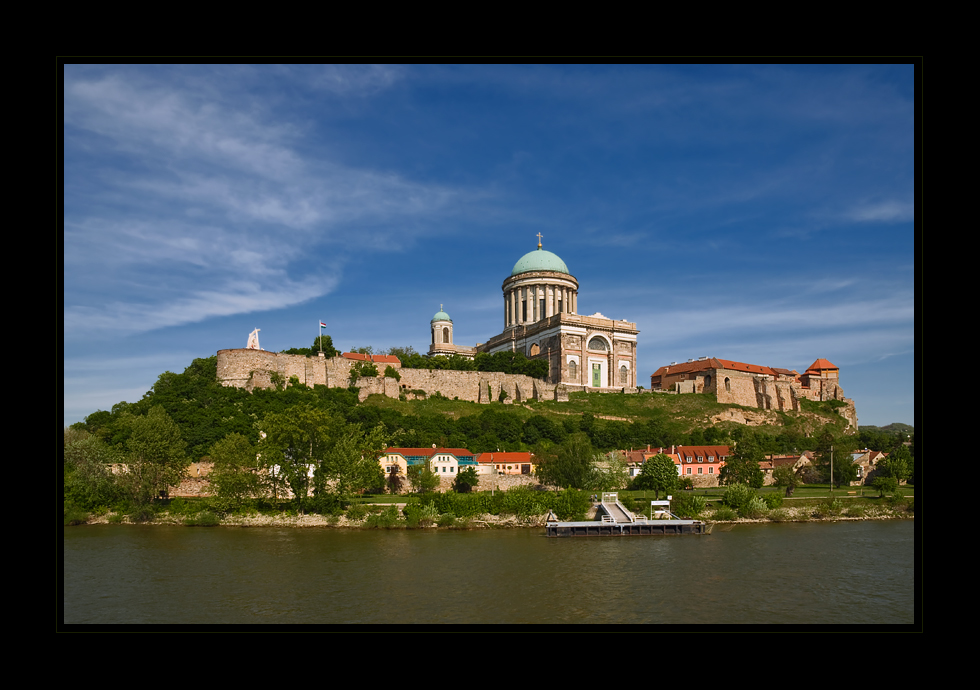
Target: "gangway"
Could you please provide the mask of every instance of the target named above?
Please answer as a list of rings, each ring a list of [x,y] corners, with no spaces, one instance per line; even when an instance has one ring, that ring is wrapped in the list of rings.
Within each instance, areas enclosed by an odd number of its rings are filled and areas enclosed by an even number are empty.
[[[603,522],[610,522],[618,524],[631,523],[635,522],[635,518],[618,500],[618,494],[615,492],[602,492],[600,507],[604,512],[602,519]]]

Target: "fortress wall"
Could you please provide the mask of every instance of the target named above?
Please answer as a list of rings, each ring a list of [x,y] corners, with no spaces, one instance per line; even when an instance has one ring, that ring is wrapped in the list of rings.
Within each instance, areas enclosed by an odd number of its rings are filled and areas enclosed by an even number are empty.
[[[410,369],[401,368],[400,388],[425,390],[428,395],[438,392],[451,399],[457,398],[474,402],[488,402],[498,400],[501,388],[509,394],[506,403],[533,399],[535,392],[546,399],[553,399],[555,386],[538,381],[528,376],[493,372],[455,371],[445,370]]]
[[[483,403],[497,401],[502,387],[508,396],[505,402],[510,403],[536,398],[554,399],[555,385],[537,381],[529,376],[491,372],[413,369],[397,367],[401,375],[401,382],[381,376],[358,380],[359,398],[363,401],[369,394],[380,394],[395,398],[404,390],[424,390],[427,396],[438,392],[447,397]],[[281,375],[286,382],[293,376],[306,385],[326,385],[332,387],[348,387],[352,360],[340,357],[325,359],[241,348],[217,351],[217,378],[223,385],[249,389],[274,387],[273,374]]]
[[[280,373],[279,368],[279,354],[272,352],[242,348],[238,349],[221,350],[217,351],[217,378],[221,385],[247,388],[253,372],[259,371]]]
[[[764,409],[757,393],[755,376],[747,373],[729,370],[713,370],[712,385],[704,391],[707,392],[716,391],[718,403],[733,404]],[[726,388],[725,379],[729,379],[729,384]]]
[[[217,378],[223,385],[247,388],[247,389],[272,387],[272,373],[280,375],[286,382],[294,375],[302,383],[311,387],[315,385],[346,385],[346,380],[349,375],[349,362],[342,358],[327,359],[316,356],[311,357],[242,348],[238,349],[221,350],[217,351]],[[331,379],[344,379],[343,384],[332,384]]]

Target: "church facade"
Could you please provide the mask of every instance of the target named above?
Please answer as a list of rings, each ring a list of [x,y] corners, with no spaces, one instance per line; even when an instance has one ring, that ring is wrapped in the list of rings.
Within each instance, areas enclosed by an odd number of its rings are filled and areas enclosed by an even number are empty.
[[[493,353],[504,351],[522,352],[530,358],[549,362],[548,384],[564,384],[575,389],[635,389],[637,385],[636,356],[638,330],[633,322],[611,319],[599,313],[586,316],[578,313],[579,283],[558,256],[542,247],[539,236],[538,248],[519,259],[502,285],[504,303],[502,332],[474,348],[457,346],[452,343],[452,321],[442,309],[431,320],[432,341],[429,354],[459,354],[471,357],[480,352]]]

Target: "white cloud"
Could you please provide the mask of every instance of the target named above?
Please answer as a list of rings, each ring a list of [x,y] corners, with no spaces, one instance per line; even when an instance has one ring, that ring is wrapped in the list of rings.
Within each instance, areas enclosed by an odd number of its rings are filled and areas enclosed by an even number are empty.
[[[912,221],[914,217],[914,204],[895,200],[881,202],[865,203],[852,207],[845,216],[851,220],[862,222],[899,222]]]
[[[383,171],[357,169],[309,156],[299,135],[303,127],[273,113],[253,95],[236,96],[199,79],[180,84],[122,72],[89,78],[68,74],[65,88],[66,156],[65,327],[129,332],[202,321],[206,318],[289,306],[328,293],[338,281],[344,254],[333,251],[328,266],[296,268],[326,245],[348,249],[386,250],[410,242],[426,229],[404,222],[406,218],[441,213],[458,198],[454,190],[412,182]],[[395,83],[397,68],[325,67],[312,77],[328,92],[363,96]]]

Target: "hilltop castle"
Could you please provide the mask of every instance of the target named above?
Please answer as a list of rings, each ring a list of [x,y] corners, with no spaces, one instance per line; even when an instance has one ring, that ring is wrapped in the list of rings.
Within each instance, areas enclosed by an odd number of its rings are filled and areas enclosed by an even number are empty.
[[[845,397],[839,382],[839,367],[824,359],[817,359],[802,375],[795,371],[713,358],[703,357],[683,363],[674,363],[659,368],[651,377],[651,389],[655,391],[672,390],[681,393],[715,393],[719,403],[734,404],[767,410],[800,411],[800,399],[816,401],[840,400],[846,404],[838,411],[856,431],[858,425],[854,401]]]
[[[458,346],[453,342],[453,321],[441,307],[430,321],[430,355],[459,355],[472,358],[478,353],[521,352],[529,358],[549,362],[549,374],[543,382],[522,375],[444,370],[402,369],[397,357],[373,356],[374,362],[397,369],[402,381],[391,378],[358,379],[361,400],[374,392],[394,397],[414,391],[480,402],[498,400],[502,391],[506,402],[534,399],[565,400],[569,390],[637,392],[636,349],[638,331],[634,322],[612,320],[598,313],[585,317],[577,313],[579,283],[559,257],[542,248],[540,233],[537,249],[522,256],[503,283],[504,309],[504,332],[474,347]],[[257,349],[257,339],[248,348],[218,351],[218,380],[224,385],[249,388],[270,387],[294,377],[305,385],[349,386],[351,364],[370,356],[347,353],[333,358],[311,357],[273,353]]]
[[[502,399],[508,403],[526,400],[568,400],[568,391],[638,392],[636,323],[608,318],[597,312],[588,317],[577,313],[579,283],[559,256],[542,248],[539,235],[538,247],[520,258],[502,284],[504,331],[473,347],[454,344],[453,320],[442,308],[430,319],[430,355],[459,355],[473,359],[478,353],[522,352],[527,358],[546,361],[550,370],[544,381],[523,375],[486,372],[402,368],[397,357],[348,353],[332,358],[274,353],[258,349],[258,330],[251,333],[248,348],[217,351],[218,381],[227,386],[269,388],[296,378],[301,384],[348,388],[353,364],[370,359],[382,373],[387,365],[398,371],[401,380],[382,376],[357,379],[360,400],[374,393],[391,397],[441,394],[450,398],[484,403]],[[856,430],[857,418],[853,400],[845,398],[839,383],[839,368],[820,358],[803,373],[712,358],[703,358],[659,368],[651,377],[652,391],[715,393],[719,402],[767,410],[800,411],[800,400],[840,400],[846,404],[839,411]]]

